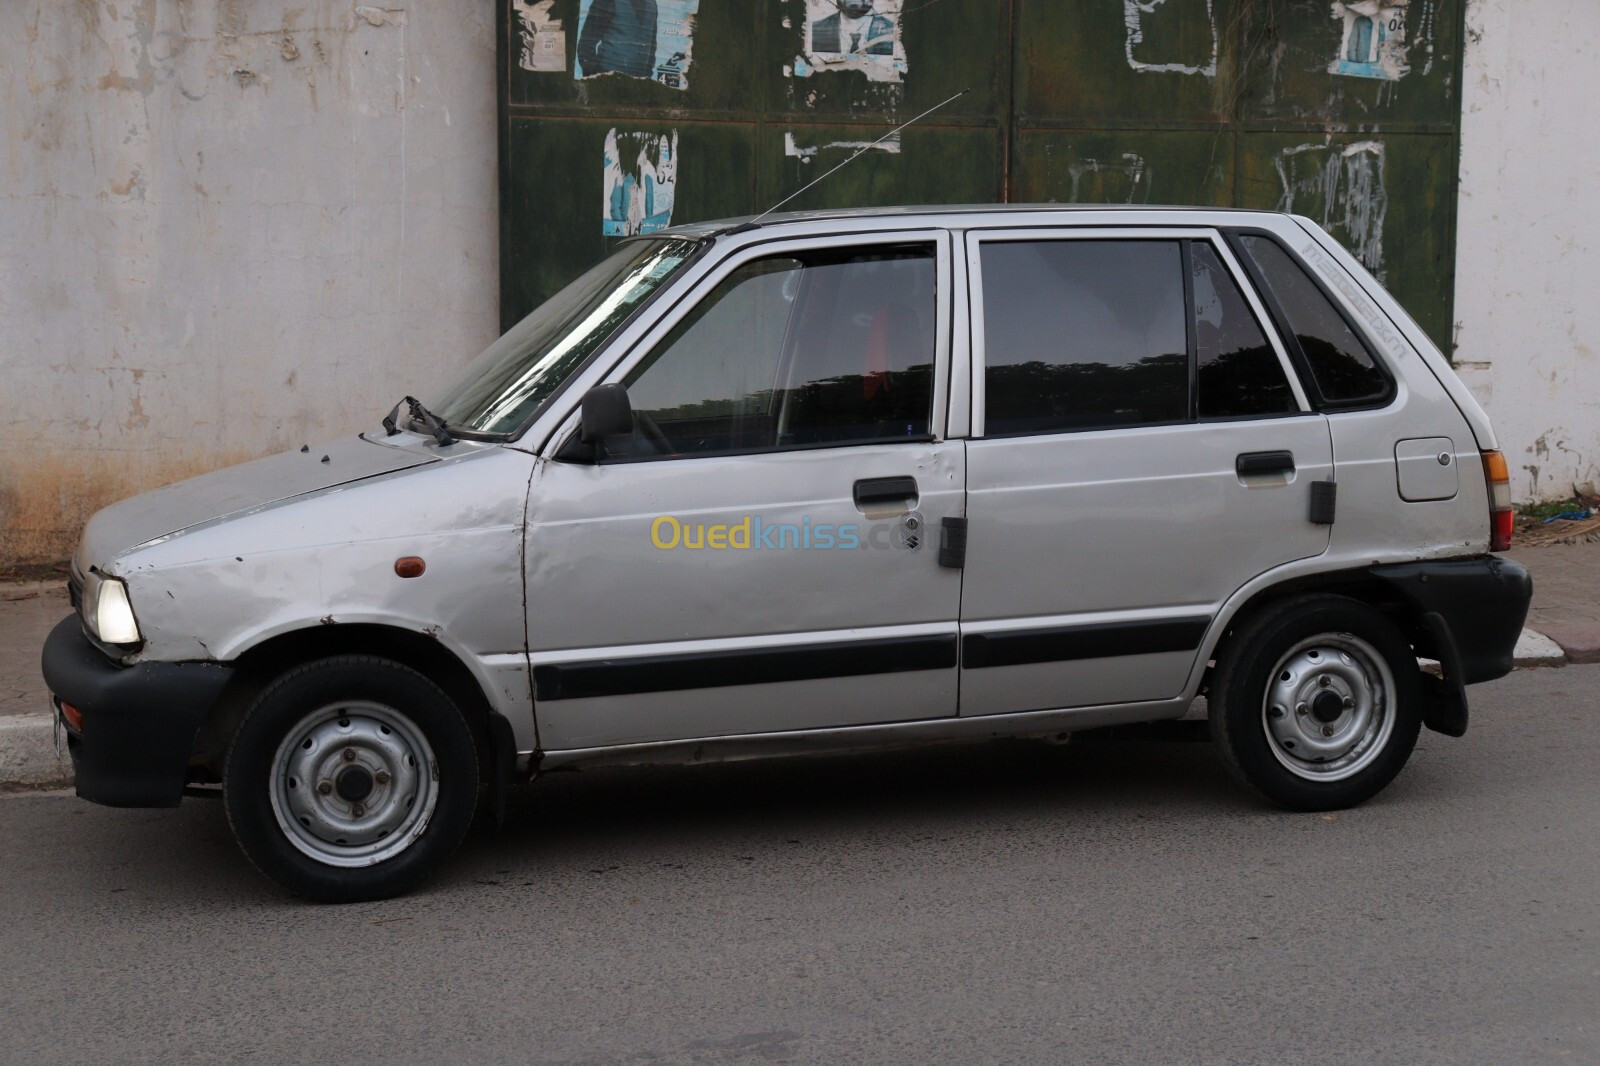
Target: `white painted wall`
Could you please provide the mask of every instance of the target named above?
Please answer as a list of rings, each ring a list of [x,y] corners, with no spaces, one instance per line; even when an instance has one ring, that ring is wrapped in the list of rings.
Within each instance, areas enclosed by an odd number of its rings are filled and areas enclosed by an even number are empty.
[[[1592,0],[1470,0],[1467,11],[1456,303],[1458,372],[1489,413],[1512,470],[1514,495],[1520,500],[1561,498],[1571,493],[1573,483],[1600,483],[1600,212],[1596,193],[1600,172],[1600,92],[1600,4]]]
[[[115,498],[201,470],[371,427],[403,392],[424,388],[494,338],[498,326],[494,10],[491,0],[364,7],[350,0],[102,0],[2,0],[0,15],[0,563],[63,558],[90,512]]]

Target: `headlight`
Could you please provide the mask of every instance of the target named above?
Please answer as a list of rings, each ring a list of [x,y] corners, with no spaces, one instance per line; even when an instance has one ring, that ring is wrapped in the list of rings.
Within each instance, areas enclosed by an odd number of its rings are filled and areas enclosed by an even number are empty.
[[[86,578],[83,596],[83,616],[90,628],[103,643],[120,645],[140,643],[142,639],[132,610],[125,583],[118,579],[91,573]]]

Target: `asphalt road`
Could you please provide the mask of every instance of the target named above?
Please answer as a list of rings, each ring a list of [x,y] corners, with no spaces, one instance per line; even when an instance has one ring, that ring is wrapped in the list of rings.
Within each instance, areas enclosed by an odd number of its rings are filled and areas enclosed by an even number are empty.
[[[1364,808],[1335,815],[1290,815],[1258,806],[1229,781],[1208,745],[1167,739],[988,744],[846,759],[553,775],[517,798],[511,828],[473,837],[441,880],[406,900],[342,907],[302,906],[261,881],[232,844],[220,805],[193,800],[177,811],[111,811],[61,795],[0,798],[0,1062],[667,1062],[1600,1063],[1600,797],[1599,666],[1525,672],[1475,690],[1474,728],[1462,741],[1427,733],[1400,781]]]

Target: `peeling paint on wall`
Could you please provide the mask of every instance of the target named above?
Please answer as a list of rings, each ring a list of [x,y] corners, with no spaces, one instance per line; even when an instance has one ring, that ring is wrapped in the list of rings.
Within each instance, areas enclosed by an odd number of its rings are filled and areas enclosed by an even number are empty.
[[[1124,152],[1116,162],[1105,162],[1090,157],[1071,162],[1067,168],[1071,183],[1069,195],[1071,203],[1122,203],[1149,202],[1153,172],[1142,157],[1136,153]]]
[[[1322,143],[1303,144],[1283,150],[1275,162],[1282,189],[1277,209],[1308,216],[1332,234],[1383,281],[1383,228],[1388,206],[1388,195],[1385,183],[1385,148],[1380,141],[1365,140],[1346,144]]]
[[[676,191],[678,136],[676,129],[669,134],[642,132],[620,133],[613,127],[606,136],[603,175],[603,234],[615,237],[650,233],[670,226]]]
[[[891,154],[900,154],[901,144],[899,133],[879,142],[847,140],[837,140],[801,145],[793,131],[785,131],[784,156],[798,158],[803,163],[810,163],[818,154],[821,149],[840,149],[852,151],[867,149],[882,151]]]
[[[1333,0],[1331,17],[1342,22],[1342,34],[1338,54],[1328,69],[1330,73],[1395,81],[1408,74],[1405,18],[1409,0]]]
[[[535,3],[529,3],[524,0],[512,0],[513,9],[518,19],[518,31],[521,41],[518,65],[526,71],[564,73],[566,69],[566,39],[562,21],[551,17],[550,12],[556,0],[539,0]]]
[[[1166,72],[1215,77],[1220,43],[1212,0],[1124,0],[1125,52],[1129,67],[1138,72]],[[1194,18],[1202,4],[1209,29],[1209,41],[1197,40],[1192,33],[1183,32],[1189,21]]]
[[[909,68],[901,39],[902,0],[804,0],[805,10],[802,51],[785,70],[791,77],[801,78],[828,71],[859,71],[872,82],[899,83]]]
[[[700,0],[582,0],[579,16],[580,27],[573,76],[578,79],[615,74],[655,81],[678,90],[688,89],[687,72],[691,62],[694,28]]]
[[[1595,350],[1600,331],[1600,214],[1590,209],[1600,160],[1600,139],[1594,138],[1594,69],[1600,62],[1600,5],[1590,0],[1472,0],[1466,6],[1466,47],[1463,59],[1459,211],[1455,306],[1460,325],[1455,365],[1492,420],[1500,449],[1513,458],[1512,491],[1516,500],[1565,498],[1578,486],[1600,483],[1600,364]],[[1413,63],[1420,72],[1427,10],[1413,0]],[[1443,41],[1449,6],[1440,4],[1438,33]],[[1448,49],[1440,46],[1439,66],[1447,66]]]

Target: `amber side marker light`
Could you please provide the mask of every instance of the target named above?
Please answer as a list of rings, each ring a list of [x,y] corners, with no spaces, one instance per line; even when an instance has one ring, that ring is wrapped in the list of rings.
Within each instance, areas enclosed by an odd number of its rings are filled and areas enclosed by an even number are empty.
[[[402,578],[413,578],[421,576],[425,571],[425,561],[420,557],[408,556],[397,559],[394,565],[395,573]]]
[[[1491,551],[1505,551],[1511,547],[1514,524],[1514,511],[1512,505],[1508,465],[1504,456],[1500,451],[1483,451],[1482,457],[1490,504]]]
[[[63,701],[60,705],[63,717],[72,730],[80,734],[83,732],[83,719],[82,712],[74,706]]]

